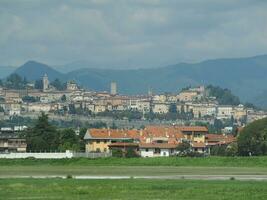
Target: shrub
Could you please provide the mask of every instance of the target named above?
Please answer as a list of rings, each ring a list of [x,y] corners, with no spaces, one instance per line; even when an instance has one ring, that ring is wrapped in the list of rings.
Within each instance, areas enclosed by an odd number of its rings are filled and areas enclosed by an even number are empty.
[[[123,157],[123,153],[121,149],[112,149],[112,156],[115,157]]]

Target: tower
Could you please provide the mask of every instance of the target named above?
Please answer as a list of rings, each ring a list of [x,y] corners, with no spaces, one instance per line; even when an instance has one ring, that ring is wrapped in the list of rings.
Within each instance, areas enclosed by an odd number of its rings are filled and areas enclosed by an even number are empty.
[[[47,74],[45,73],[43,77],[43,91],[47,91],[49,87],[49,82]]]
[[[111,87],[110,90],[111,95],[116,95],[117,93],[117,83],[113,81],[112,80],[110,87]]]

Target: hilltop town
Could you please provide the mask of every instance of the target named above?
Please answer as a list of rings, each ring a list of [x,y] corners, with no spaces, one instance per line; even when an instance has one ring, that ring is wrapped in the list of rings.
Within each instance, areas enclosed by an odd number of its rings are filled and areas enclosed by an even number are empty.
[[[172,121],[172,123],[178,123],[182,124],[196,121],[200,121],[213,124],[216,119],[224,122],[231,119],[233,125],[242,126],[255,120],[266,117],[267,115],[264,111],[257,109],[250,105],[242,104],[229,90],[211,86],[187,87],[176,93],[154,94],[149,88],[147,95],[136,95],[132,96],[119,94],[117,84],[114,80],[110,84],[110,92],[104,91],[102,92],[83,89],[73,81],[67,81],[63,84],[57,79],[50,83],[48,77],[45,73],[41,80],[34,83],[25,83],[25,87],[8,87],[8,82],[0,88],[0,109],[1,117],[24,116],[34,117],[41,112],[49,113],[50,115],[66,117],[79,115],[91,118],[98,116],[101,117],[110,117],[116,119],[150,120]],[[12,74],[10,77],[11,82],[15,79],[24,80],[17,75]],[[217,95],[219,89],[221,93],[222,99]]]
[[[210,155],[212,147],[223,146],[224,150],[236,141],[235,137],[246,124],[267,116],[267,114],[250,104],[243,105],[229,90],[211,86],[186,87],[178,93],[154,94],[150,88],[147,95],[137,95],[133,96],[119,95],[116,81],[110,82],[110,91],[99,92],[83,89],[73,81],[68,81],[64,84],[57,79],[51,82],[45,73],[40,82],[29,83],[15,74],[11,74],[1,89],[1,119],[9,120],[17,117],[23,121],[17,120],[13,127],[2,125],[1,130],[1,142],[8,145],[1,150],[8,152],[16,151],[20,152],[46,150],[40,147],[31,149],[32,144],[21,136],[20,132],[25,132],[28,128],[22,119],[26,117],[36,119],[41,113],[49,115],[49,119],[65,121],[72,119],[87,121],[85,125],[71,121],[69,126],[65,127],[75,129],[75,134],[83,140],[75,138],[76,143],[65,148],[67,150],[74,150],[72,145],[79,145],[74,151],[79,151],[103,153],[111,153],[115,149],[125,153],[128,147],[139,155],[145,157],[176,155],[178,145],[188,141],[191,151],[206,155]],[[81,137],[79,125],[89,129]],[[97,126],[89,122],[103,123]],[[7,84],[13,85],[17,83],[17,87],[11,87]],[[66,141],[61,141],[63,146]],[[19,85],[25,85],[19,89]],[[39,83],[39,88],[35,86]]]

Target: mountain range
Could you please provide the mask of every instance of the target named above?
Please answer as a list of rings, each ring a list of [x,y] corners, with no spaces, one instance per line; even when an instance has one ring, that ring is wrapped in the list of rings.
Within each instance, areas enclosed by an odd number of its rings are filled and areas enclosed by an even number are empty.
[[[77,69],[77,65],[72,67],[70,63],[67,66],[66,73],[62,73],[62,65],[60,72],[50,66],[33,61],[29,61],[23,65],[17,68],[14,72],[30,80],[40,79],[44,73],[48,74],[50,81],[56,78],[63,80],[74,80],[83,87],[99,91],[109,90],[109,84],[112,80],[117,82],[119,92],[123,94],[142,94],[147,93],[148,88],[152,88],[153,92],[157,93],[168,92],[178,92],[180,89],[189,85],[193,86],[205,84],[206,85],[210,84],[231,89],[233,93],[239,96],[243,102],[251,102],[258,106],[267,107],[267,55],[254,56],[256,57],[240,58],[216,59],[191,64],[189,63],[181,63],[174,65],[159,68],[139,69],[108,69],[86,68]],[[71,68],[76,69],[71,72]]]

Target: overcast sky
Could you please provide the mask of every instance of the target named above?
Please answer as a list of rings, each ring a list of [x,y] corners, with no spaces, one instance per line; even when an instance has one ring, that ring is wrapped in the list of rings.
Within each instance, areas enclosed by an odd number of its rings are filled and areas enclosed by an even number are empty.
[[[0,65],[20,65],[29,60],[34,60],[53,65],[59,65],[77,61],[86,61],[94,67],[123,68],[157,67],[180,62],[198,62],[206,59],[228,57],[244,57],[267,53],[267,0],[261,0],[74,0],[70,1],[66,0],[0,0]]]

